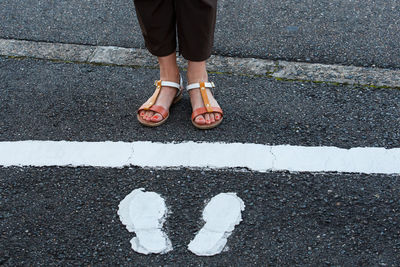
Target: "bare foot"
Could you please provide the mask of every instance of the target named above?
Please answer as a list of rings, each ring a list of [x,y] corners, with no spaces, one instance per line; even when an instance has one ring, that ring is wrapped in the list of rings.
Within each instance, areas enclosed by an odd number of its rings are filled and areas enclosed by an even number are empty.
[[[165,81],[169,81],[173,82],[180,83],[180,77],[179,70],[176,63],[176,54],[175,52],[165,57],[158,57],[160,68],[160,80]],[[177,93],[177,88],[165,86],[162,86],[158,97],[154,105],[158,105],[163,107],[168,111]],[[158,122],[164,119],[162,115],[156,112],[148,110],[142,110],[139,115],[145,120],[150,122]]]
[[[206,61],[198,62],[188,61],[188,70],[187,72],[188,84],[200,82],[208,82],[208,76],[206,70]],[[220,120],[221,118],[221,114],[216,112],[210,112],[203,115],[199,115],[194,119],[195,123],[202,125],[208,125]],[[204,107],[204,105],[199,88],[189,90],[190,99],[193,111],[198,108]],[[212,107],[220,107],[218,103],[213,96],[209,88],[206,89],[206,90],[209,101]]]

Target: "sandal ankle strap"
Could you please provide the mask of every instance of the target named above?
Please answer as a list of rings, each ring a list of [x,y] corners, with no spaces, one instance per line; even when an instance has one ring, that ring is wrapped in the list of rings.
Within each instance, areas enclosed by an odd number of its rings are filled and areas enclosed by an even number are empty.
[[[180,82],[179,84],[174,82],[161,80],[155,80],[154,85],[156,86],[156,90],[159,90],[163,86],[173,87],[178,89],[176,96],[177,97],[182,91],[184,87],[183,82],[182,76],[180,74]]]
[[[200,82],[198,83],[192,83],[187,85],[186,88],[188,91],[192,89],[200,88],[201,87],[201,83]],[[215,86],[213,82],[204,82],[204,87],[209,88],[214,88]]]
[[[181,76],[180,78],[180,84],[174,82],[161,80],[156,80],[154,83],[155,86],[160,86],[160,87],[164,86],[173,87],[179,89],[181,89],[183,86],[183,81]]]

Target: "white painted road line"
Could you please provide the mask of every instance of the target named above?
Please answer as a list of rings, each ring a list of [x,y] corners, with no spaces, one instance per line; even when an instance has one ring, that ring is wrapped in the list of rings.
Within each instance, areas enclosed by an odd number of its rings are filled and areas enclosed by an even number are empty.
[[[160,168],[167,167],[209,168],[213,169],[234,168],[247,168],[254,171],[264,172],[269,171],[320,172],[352,172],[367,173],[400,174],[400,148],[389,149],[374,147],[362,147],[347,149],[332,147],[312,147],[283,145],[271,146],[259,144],[225,143],[204,143],[186,142],[180,143],[124,142],[87,142],[65,141],[27,141],[0,142],[0,166],[83,166],[106,167],[122,167],[131,165],[143,167]]]

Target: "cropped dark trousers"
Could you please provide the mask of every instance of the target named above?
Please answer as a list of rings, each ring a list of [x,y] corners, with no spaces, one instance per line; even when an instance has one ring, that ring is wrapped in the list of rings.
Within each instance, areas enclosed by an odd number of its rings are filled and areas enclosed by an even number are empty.
[[[177,39],[178,37],[178,51],[185,59],[193,61],[203,61],[210,57],[213,44],[216,16],[217,0],[133,0],[135,7],[137,16],[145,42],[146,48],[154,55],[160,57],[169,55],[176,51]]]

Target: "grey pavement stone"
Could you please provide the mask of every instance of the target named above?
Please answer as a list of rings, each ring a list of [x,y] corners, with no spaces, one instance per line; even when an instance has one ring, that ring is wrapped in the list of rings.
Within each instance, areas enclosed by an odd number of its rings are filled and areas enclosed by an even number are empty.
[[[219,72],[226,72],[242,74],[264,75],[274,72],[276,67],[276,63],[272,60],[268,60],[252,58],[246,58],[228,57],[213,55],[207,62],[207,66],[209,70]]]
[[[54,59],[70,61],[87,61],[89,57],[93,52],[96,48],[93,46],[85,45],[67,44],[59,43],[37,42],[28,41],[22,40],[14,40],[0,39],[0,55],[9,56],[17,56],[38,58],[49,59]]]
[[[109,46],[95,46],[55,43],[39,42],[20,40],[0,39],[0,55],[7,56],[17,56],[47,59],[55,59],[67,61],[73,61],[95,63],[129,66],[133,66],[158,67],[156,58],[145,49],[137,48],[129,48]],[[212,55],[208,62],[208,70],[215,72],[224,72],[242,74],[248,74],[265,75],[273,71],[276,67],[274,62],[269,60],[250,58],[240,58]],[[182,68],[186,68],[186,61],[182,57],[178,57],[178,65]]]
[[[158,67],[156,58],[145,49],[135,48],[130,48],[110,47],[98,46],[89,60],[89,62],[104,63],[122,65],[128,65],[152,67]],[[248,74],[265,75],[275,70],[276,65],[273,61],[261,59],[249,58],[243,58],[227,57],[215,55],[212,55],[207,62],[207,67],[209,71],[218,72],[224,72],[242,74]],[[179,67],[185,68],[187,64],[186,60],[182,57],[178,57],[177,60]]]
[[[152,56],[146,49],[126,48],[117,47],[109,46],[98,46],[88,61],[89,62],[102,63],[111,64],[133,66],[158,67],[156,57]]]
[[[332,65],[316,64],[293,62],[278,61],[278,65],[279,71],[272,74],[273,77],[289,79],[315,81],[319,81],[332,82],[346,84],[372,85],[386,87],[396,87],[400,88],[400,70],[396,70],[377,68],[358,67],[354,66]]]
[[[308,63],[279,61],[275,62],[270,60],[251,58],[241,58],[212,55],[207,63],[208,70],[212,72],[257,75],[263,76],[268,75],[278,78],[324,82],[332,82],[346,84],[354,84],[372,86],[400,88],[400,70],[351,66],[318,64]],[[128,48],[108,46],[91,46],[13,40],[0,39],[0,55],[9,56],[23,56],[27,57],[73,61],[130,66],[141,66],[154,68],[158,67],[156,58],[149,53],[146,49],[136,48]],[[178,65],[182,68],[186,68],[186,62],[182,57],[178,57]]]

